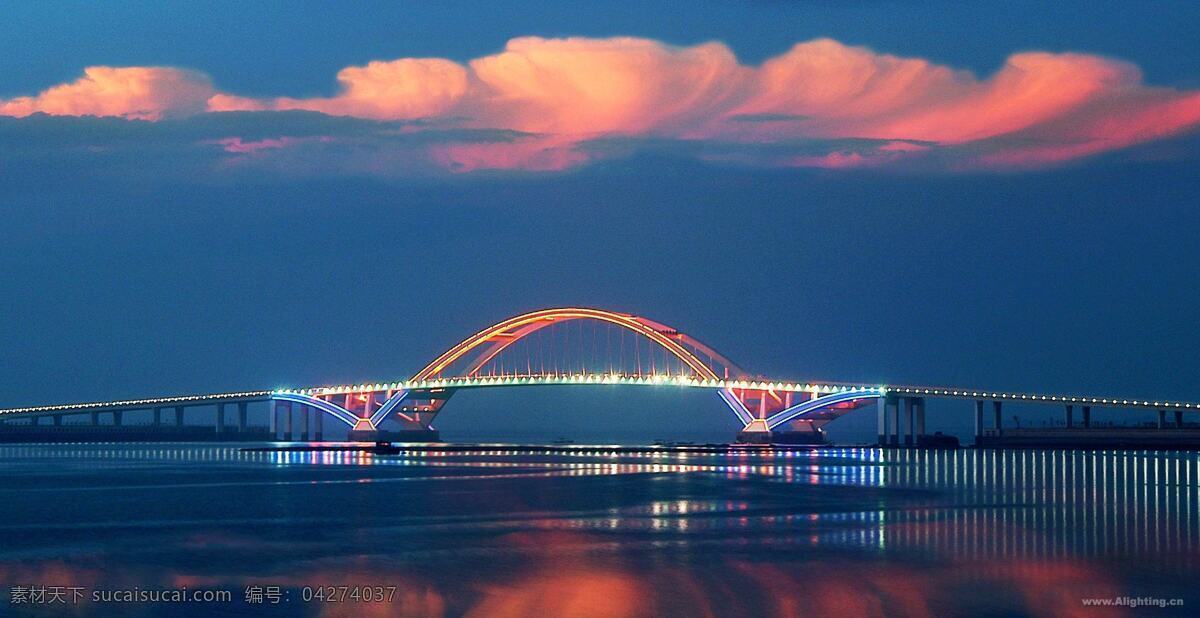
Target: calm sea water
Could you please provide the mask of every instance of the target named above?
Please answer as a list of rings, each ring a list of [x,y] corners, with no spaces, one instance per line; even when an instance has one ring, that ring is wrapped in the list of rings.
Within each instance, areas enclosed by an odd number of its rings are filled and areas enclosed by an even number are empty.
[[[474,615],[478,616],[856,614],[1097,615],[1082,599],[1183,599],[1183,612],[1200,610],[1200,461],[1194,453],[1115,451],[909,451],[862,449],[715,454],[681,452],[627,453],[604,447],[581,447],[568,454],[549,454],[530,447],[497,446],[481,453],[454,447],[395,455],[317,452],[245,452],[240,445],[17,445],[0,447],[0,614],[201,615]],[[229,590],[231,601],[127,604],[92,600],[101,590]],[[392,589],[390,603],[308,598],[322,585]],[[12,603],[36,586],[74,588],[85,596],[60,605]]]

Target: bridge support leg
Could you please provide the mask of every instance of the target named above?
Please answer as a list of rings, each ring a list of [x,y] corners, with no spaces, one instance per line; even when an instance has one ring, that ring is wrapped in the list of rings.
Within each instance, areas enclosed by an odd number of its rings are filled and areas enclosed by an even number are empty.
[[[62,415],[52,415],[52,424],[57,427],[62,425]]]
[[[892,398],[886,397],[879,397],[876,402],[877,406],[877,425],[878,445],[882,447],[887,445],[888,432],[887,413],[887,409],[889,402]]]
[[[898,399],[891,409],[890,435],[888,441],[890,446],[899,446],[900,442],[900,400]]]
[[[996,399],[993,403],[994,427],[997,435],[1002,435],[1002,401]]]
[[[176,406],[174,410],[175,412],[175,425],[178,427],[182,427],[184,424],[184,406]]]
[[[155,407],[153,410],[153,425],[156,427],[160,426],[162,422],[162,407]]]
[[[120,426],[123,424],[122,411],[112,411],[113,426]]]
[[[1091,406],[1082,406],[1082,422],[1084,428],[1090,428],[1091,414]]]
[[[1166,409],[1158,409],[1158,428],[1163,430],[1166,426]]]
[[[278,437],[278,415],[281,402],[270,399],[268,400],[269,408],[268,420],[269,426],[269,431],[272,440],[276,440]]]
[[[1065,405],[1065,423],[1067,428],[1073,428],[1073,405]]]
[[[915,402],[916,410],[916,433],[914,439],[914,444],[920,446],[924,440],[926,434],[925,421],[925,398],[917,398]]]
[[[237,428],[239,433],[245,433],[247,426],[248,406],[248,402],[238,402],[238,409]]]
[[[300,434],[300,440],[306,442],[310,440],[310,424],[312,408],[308,406],[300,406],[301,425]]]
[[[983,419],[984,413],[984,400],[975,400],[975,446],[980,446],[982,437],[984,432],[984,423]]]
[[[314,408],[313,410],[314,418],[314,440],[318,442],[323,441],[323,421],[324,413]]]
[[[224,431],[225,423],[225,404],[220,402],[217,406],[215,429],[215,433],[220,434]]]
[[[293,437],[293,407],[290,402],[284,402],[284,433],[283,437],[284,441],[291,441]]]
[[[1183,428],[1183,413],[1181,410],[1177,410],[1174,412],[1175,424],[1176,428]]]
[[[99,426],[99,412],[94,411],[90,413],[90,424],[93,426]]]
[[[905,424],[903,434],[904,445],[910,447],[914,445],[915,441],[915,398],[905,398]]]

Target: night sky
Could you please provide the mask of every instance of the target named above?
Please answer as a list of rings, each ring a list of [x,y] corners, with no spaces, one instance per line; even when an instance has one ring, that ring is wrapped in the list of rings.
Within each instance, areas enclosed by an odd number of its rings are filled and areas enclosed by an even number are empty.
[[[1200,7],[1186,2],[941,3],[860,2],[500,3],[205,3],[200,5],[26,3],[7,8],[0,32],[0,407],[170,394],[401,379],[467,335],[511,315],[545,306],[586,305],[644,315],[694,335],[753,371],[777,378],[852,380],[1199,400],[1200,214]],[[625,389],[580,392],[568,388],[459,394],[438,421],[445,434],[676,438],[732,436],[734,420],[712,393]],[[828,426],[835,438],[868,439],[875,419],[869,410]],[[933,408],[932,428],[960,431],[971,421],[966,402]]]

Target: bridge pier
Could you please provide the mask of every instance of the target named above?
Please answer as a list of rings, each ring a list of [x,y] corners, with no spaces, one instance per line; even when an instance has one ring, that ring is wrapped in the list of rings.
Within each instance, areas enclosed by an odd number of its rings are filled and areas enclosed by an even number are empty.
[[[215,433],[219,434],[223,433],[225,422],[225,404],[220,402],[217,406],[215,429]]]
[[[994,400],[993,403],[994,427],[997,436],[1002,434],[1002,402],[999,400]]]
[[[1065,423],[1067,428],[1073,428],[1073,405],[1069,404],[1065,406]]]
[[[888,443],[890,446],[897,447],[900,445],[900,428],[901,420],[900,403],[901,399],[897,399],[896,403],[891,409],[890,426],[889,424],[890,433]]]
[[[886,435],[886,419],[887,397],[881,397],[876,400],[877,416],[877,444],[881,446],[885,445]]]
[[[310,424],[312,409],[311,407],[302,405],[298,407],[301,419],[300,438],[301,441],[306,442],[310,440]]]
[[[99,412],[93,411],[89,414],[90,420],[90,424],[93,426],[99,426]]]
[[[120,426],[123,424],[122,411],[112,411],[113,426]]]
[[[1090,428],[1091,414],[1091,406],[1082,406],[1082,422],[1084,428]]]
[[[293,437],[293,405],[289,402],[284,402],[284,428],[283,441],[291,441]]]
[[[1166,409],[1158,409],[1158,429],[1165,429],[1166,425]]]
[[[245,433],[247,426],[248,406],[248,402],[238,402],[238,409],[237,428],[239,433]]]
[[[175,416],[175,426],[180,427],[184,426],[184,406],[177,406],[174,408]]]
[[[892,396],[880,397],[877,401],[878,429],[878,442],[880,447],[892,446],[898,444],[900,398]]]
[[[52,424],[57,427],[62,425],[62,414],[57,414],[52,416]]]
[[[984,413],[984,400],[975,400],[975,446],[979,446],[981,443],[981,439],[984,433],[984,423],[983,419]]]
[[[903,434],[903,439],[905,447],[912,447],[915,442],[915,398],[904,398],[905,404],[905,424]]]
[[[1183,414],[1182,410],[1177,410],[1174,412],[1175,424],[1176,428],[1183,428]]]
[[[916,419],[916,433],[914,437],[914,445],[921,446],[926,435],[925,414],[925,397],[915,399]]]
[[[153,410],[153,425],[156,427],[160,426],[162,421],[162,407],[155,407]]]
[[[314,441],[320,442],[323,441],[323,420],[324,414],[319,410],[313,408],[312,412],[314,416]]]

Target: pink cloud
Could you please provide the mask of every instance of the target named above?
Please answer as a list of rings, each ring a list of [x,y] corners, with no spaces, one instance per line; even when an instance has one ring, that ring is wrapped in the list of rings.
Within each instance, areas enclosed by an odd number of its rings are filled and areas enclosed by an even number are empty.
[[[232,137],[215,140],[216,144],[221,146],[225,152],[239,154],[253,154],[262,151],[283,148],[294,145],[301,141],[297,138],[285,136],[278,138],[244,141],[241,137]]]
[[[337,78],[342,87],[342,92],[333,97],[304,99],[280,98],[261,100],[220,94],[210,98],[208,105],[210,111],[308,110],[334,115],[384,120],[412,119],[435,116],[445,112],[467,93],[468,73],[464,67],[452,61],[434,58],[407,58],[390,61],[376,61],[361,67],[347,67],[338,72]]]
[[[198,72],[166,67],[129,67],[119,68],[96,66],[85,69],[84,76],[73,82],[52,87],[34,96],[20,97],[0,101],[0,115],[13,116],[25,116],[39,112],[54,115],[83,116],[117,116],[130,119],[159,120],[167,117],[191,115],[205,111],[209,98],[213,96],[214,90],[208,77]]]
[[[438,58],[406,58],[341,69],[337,76],[341,91],[329,98],[251,98],[215,91],[206,77],[193,72],[161,67],[88,68],[83,78],[30,96],[0,101],[0,114],[22,116],[39,111],[61,115],[107,115],[152,120],[211,111],[305,110],[372,120],[434,120],[453,127],[517,132],[513,138],[487,142],[448,139],[423,146],[426,161],[457,172],[484,169],[561,170],[593,160],[602,149],[582,147],[600,139],[644,139],[744,149],[731,155],[700,155],[750,164],[837,168],[892,165],[921,160],[960,161],[952,166],[998,168],[1047,165],[1180,134],[1200,125],[1200,92],[1146,86],[1135,65],[1087,54],[1027,52],[1012,55],[997,72],[986,78],[921,59],[900,57],[824,39],[801,43],[757,66],[741,64],[729,48],[717,42],[681,48],[646,39],[624,37],[604,39],[523,37],[511,40],[501,52],[460,63]],[[788,144],[809,144],[789,155]],[[775,146],[768,154],[754,154],[761,146]],[[813,144],[829,144],[822,153]]]

